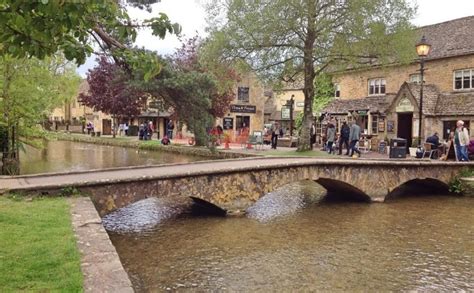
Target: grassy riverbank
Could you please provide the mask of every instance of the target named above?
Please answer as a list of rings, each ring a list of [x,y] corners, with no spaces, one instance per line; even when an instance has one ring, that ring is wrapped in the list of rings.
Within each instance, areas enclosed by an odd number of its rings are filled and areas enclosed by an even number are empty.
[[[70,219],[69,206],[64,198],[41,198],[30,201],[0,196],[0,292],[22,291],[47,292],[53,291],[72,292],[82,292],[83,279],[80,267],[80,255],[76,247],[76,243]]]
[[[217,159],[226,159],[252,156],[254,155],[247,155],[238,153],[213,151],[206,147],[200,147],[184,145],[174,143],[170,145],[163,145],[157,140],[142,141],[126,137],[118,137],[114,138],[108,137],[95,137],[79,134],[56,133],[52,132],[48,134],[50,139],[54,139],[78,142],[82,142],[95,144],[115,146],[141,149],[146,150],[167,152],[188,155],[206,157]]]

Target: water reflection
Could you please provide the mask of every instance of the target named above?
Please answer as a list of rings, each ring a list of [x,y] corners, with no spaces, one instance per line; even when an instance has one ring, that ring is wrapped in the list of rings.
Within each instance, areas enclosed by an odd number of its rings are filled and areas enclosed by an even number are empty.
[[[25,153],[20,154],[20,174],[30,174],[50,172],[64,172],[106,168],[157,164],[166,163],[183,163],[209,159],[207,158],[176,154],[158,152],[154,151],[144,151],[131,148],[98,145],[85,143],[64,141],[49,141],[45,149],[37,149],[27,146]]]
[[[394,201],[388,204],[329,203],[307,204],[305,208],[277,220],[262,222],[253,218],[177,218],[144,233],[119,234],[109,233],[137,292],[143,292],[183,289],[202,291],[220,290],[239,291],[344,291],[473,291],[474,287],[472,274],[474,249],[473,235],[474,219],[472,209],[474,202],[473,198],[439,197],[417,197]]]

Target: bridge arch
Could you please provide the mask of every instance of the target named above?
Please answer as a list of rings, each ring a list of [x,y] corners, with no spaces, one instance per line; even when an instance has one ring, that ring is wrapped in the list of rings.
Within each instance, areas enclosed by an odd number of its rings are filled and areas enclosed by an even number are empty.
[[[447,194],[449,193],[449,187],[447,183],[435,178],[424,178],[422,179],[418,178],[408,180],[402,183],[390,192],[389,192],[385,198],[385,202],[399,198],[416,195]]]
[[[361,190],[353,185],[343,181],[335,179],[329,178],[321,177],[313,181],[315,181],[327,190],[326,200],[346,200],[364,202],[371,202],[371,197]]]

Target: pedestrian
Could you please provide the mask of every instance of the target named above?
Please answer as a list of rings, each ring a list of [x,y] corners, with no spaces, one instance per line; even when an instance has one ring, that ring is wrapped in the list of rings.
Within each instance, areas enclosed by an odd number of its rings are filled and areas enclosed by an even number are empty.
[[[357,144],[360,139],[360,128],[358,124],[354,121],[353,121],[351,126],[350,129],[349,142],[350,140],[350,152],[349,156],[353,156],[354,152],[356,152],[360,158],[361,155],[361,151],[357,148]]]
[[[329,154],[333,153],[333,144],[335,140],[336,129],[334,125],[335,124],[330,123],[329,125],[328,123],[327,137],[327,141],[328,145],[327,146],[327,150]]]
[[[167,130],[166,132],[169,139],[173,139],[174,122],[170,119],[167,124]]]
[[[126,136],[128,136],[129,124],[127,123],[129,122],[125,123],[124,129],[125,135]]]
[[[344,145],[346,149],[346,154],[344,155],[349,155],[349,142],[350,128],[344,120],[341,129],[340,137],[339,142],[339,155],[342,155],[342,151],[343,145]]]
[[[271,141],[271,148],[276,150],[278,141],[279,131],[280,131],[278,123],[276,123],[272,125],[272,129],[271,130],[272,134]]]
[[[154,129],[153,126],[153,122],[151,121],[149,121],[147,125],[147,137],[150,141],[152,138],[153,133]]]
[[[312,150],[314,143],[315,145],[316,139],[316,130],[315,123],[313,122],[310,129],[310,140],[311,148]]]
[[[279,135],[281,139],[284,135],[283,127],[279,127]]]
[[[121,136],[122,136],[122,135],[124,131],[124,124],[122,123],[120,123],[118,129],[118,135]]]
[[[165,145],[169,145],[171,141],[170,140],[166,134],[162,139],[161,142],[161,144]]]
[[[460,161],[469,161],[467,150],[467,146],[468,146],[470,142],[468,129],[464,127],[464,123],[462,120],[458,120],[456,124],[457,127],[455,131],[454,139],[456,151],[457,160]]]
[[[89,121],[86,126],[88,136],[90,134],[93,128],[92,125],[93,124]]]
[[[139,126],[139,140],[144,140],[145,136],[145,127],[143,123],[142,122]]]

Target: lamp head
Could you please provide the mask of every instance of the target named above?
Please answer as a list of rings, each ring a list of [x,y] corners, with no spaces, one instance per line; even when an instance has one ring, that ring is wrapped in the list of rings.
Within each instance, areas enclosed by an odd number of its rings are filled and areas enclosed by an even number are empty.
[[[417,55],[421,58],[427,57],[429,54],[431,50],[431,44],[428,43],[424,35],[421,40],[416,44],[416,49]]]

